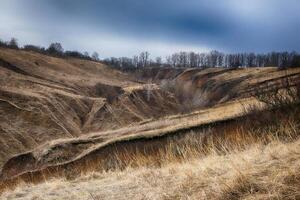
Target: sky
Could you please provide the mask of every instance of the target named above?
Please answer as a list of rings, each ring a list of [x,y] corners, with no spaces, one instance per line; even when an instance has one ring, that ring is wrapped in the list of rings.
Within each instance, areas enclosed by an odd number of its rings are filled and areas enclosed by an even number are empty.
[[[63,44],[64,49],[93,52],[97,51],[101,58],[110,57],[133,56],[142,51],[149,51],[152,57],[161,56],[163,57],[178,51],[189,51],[206,52],[214,49],[226,52],[256,52],[260,53],[271,51],[300,51],[300,0],[294,0],[83,0],[0,0],[0,39],[7,40],[13,37],[17,38],[20,44],[33,44],[47,47],[52,42],[59,42]]]

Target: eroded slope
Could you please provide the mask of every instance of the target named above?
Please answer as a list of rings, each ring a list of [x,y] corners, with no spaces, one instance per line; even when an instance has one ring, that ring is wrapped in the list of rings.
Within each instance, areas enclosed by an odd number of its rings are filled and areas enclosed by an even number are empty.
[[[115,129],[136,122],[150,118],[176,112],[176,101],[171,93],[164,92],[160,92],[157,88],[147,87],[147,89],[141,84],[133,81],[132,77],[119,71],[115,70],[100,63],[89,61],[68,58],[64,59],[51,57],[31,52],[19,51],[0,48],[0,156],[0,166],[11,156],[33,149],[47,141],[57,139],[77,137],[88,132],[110,129]],[[157,108],[147,112],[142,111],[141,107],[150,107],[150,102]],[[160,112],[162,108],[165,112]],[[151,90],[151,96],[148,95]]]
[[[149,74],[140,74],[137,78],[134,74],[126,74],[108,67],[100,63],[68,58],[55,58],[35,53],[4,49],[0,49],[0,168],[4,166],[1,177],[6,179],[32,171],[39,171],[53,167],[62,166],[79,162],[94,154],[105,156],[101,154],[102,148],[124,140],[128,141],[143,138],[155,137],[187,128],[233,118],[246,114],[244,108],[257,102],[250,97],[257,91],[265,92],[274,87],[286,87],[286,80],[292,85],[298,84],[300,80],[300,68],[281,70],[273,68],[225,69],[218,68],[201,70],[197,69],[182,70],[174,69],[154,70]]]

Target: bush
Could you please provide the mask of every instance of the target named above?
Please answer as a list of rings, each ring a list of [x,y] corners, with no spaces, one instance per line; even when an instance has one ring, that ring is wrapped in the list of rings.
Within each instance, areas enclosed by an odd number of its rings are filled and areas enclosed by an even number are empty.
[[[45,52],[45,48],[33,45],[26,45],[22,48],[27,51],[32,51],[40,53],[44,53]]]
[[[59,43],[54,43],[50,44],[50,45],[47,50],[46,50],[48,54],[56,56],[63,56],[64,52],[64,50],[61,44]]]
[[[66,51],[63,55],[67,57],[79,58],[80,59],[92,60],[93,59],[89,56],[77,51]]]
[[[5,42],[1,40],[0,41],[0,47],[8,47],[8,46],[7,42]]]
[[[19,49],[18,45],[17,40],[16,38],[12,38],[9,42],[7,42],[0,40],[0,47],[10,48],[13,49]]]
[[[299,105],[300,103],[300,82],[296,82],[298,77],[295,77],[294,79],[287,77],[282,80],[280,84],[277,84],[274,86],[261,87],[256,91],[255,96],[258,100],[264,103],[265,103],[271,108],[284,107],[293,109],[295,105]]]
[[[16,38],[12,38],[9,43],[10,44],[8,44],[10,48],[17,49],[19,49],[18,43]]]

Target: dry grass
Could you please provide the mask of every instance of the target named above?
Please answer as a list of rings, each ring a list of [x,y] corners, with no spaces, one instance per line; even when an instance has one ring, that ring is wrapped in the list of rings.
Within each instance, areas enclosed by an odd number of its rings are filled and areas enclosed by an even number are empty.
[[[206,199],[298,199],[300,184],[300,154],[299,125],[299,112],[288,113],[284,114],[281,110],[274,110],[263,113],[259,112],[249,116],[184,132],[150,141],[135,142],[113,147],[105,160],[95,160],[87,166],[89,170],[76,171],[82,175],[76,178],[70,177],[51,179],[42,184],[34,185],[27,183],[20,184],[14,191],[8,191],[2,194],[3,199],[64,199]]]
[[[101,132],[72,139],[61,139],[50,142],[24,154],[14,156],[6,163],[2,169],[2,174],[5,177],[9,177],[18,175],[28,171],[36,171],[42,168],[60,165],[70,164],[87,160],[87,157],[91,157],[90,160],[94,160],[95,156],[92,154],[97,154],[97,158],[99,157],[103,160],[107,159],[104,155],[113,153],[114,151],[110,149],[116,144],[119,144],[116,146],[124,146],[124,143],[130,143],[130,146],[134,146],[136,140],[150,140],[155,137],[159,142],[162,136],[172,134],[179,131],[186,130],[206,124],[211,124],[245,115],[244,108],[250,105],[257,105],[257,102],[252,99],[246,99],[242,101],[232,102],[212,108],[184,115],[178,115],[166,117],[166,118],[148,122],[143,124],[129,127],[125,127],[121,129],[112,131]],[[89,161],[86,165],[90,165]]]
[[[251,145],[246,151],[232,151],[224,155],[211,153],[208,157],[191,159],[183,163],[170,163],[157,167],[126,168],[125,170],[119,171],[89,174],[78,179],[71,181],[63,179],[50,180],[45,183],[38,185],[23,184],[13,191],[8,191],[2,195],[2,199],[50,199],[116,199],[299,199],[300,195],[300,140],[287,144],[275,141],[267,145],[259,144]]]
[[[96,63],[74,59],[58,59],[27,52],[0,49],[0,57],[9,63],[0,63],[1,86],[0,99],[0,145],[0,165],[14,154],[20,155],[6,166],[7,173],[2,180],[23,172],[36,171],[13,180],[11,184],[0,185],[0,190],[10,188],[0,195],[0,199],[164,199],[299,199],[299,143],[299,108],[293,106],[286,114],[284,108],[261,112],[245,117],[244,106],[237,99],[248,105],[258,103],[251,98],[247,99],[257,86],[276,86],[280,79],[287,76],[299,83],[300,68],[291,69],[286,72],[271,68],[239,70],[208,69],[203,71],[188,70],[175,78],[177,93],[184,97],[181,102],[187,104],[177,116],[178,110],[176,91],[162,91],[155,85],[132,82],[129,76]],[[212,106],[216,107],[185,114],[190,108]],[[29,150],[28,157],[18,154]],[[45,140],[51,143],[41,145]],[[81,135],[96,131],[90,135]],[[73,136],[77,138],[66,139]]]
[[[86,167],[91,169],[82,171],[113,170],[122,170],[129,167],[134,168],[149,166],[155,167],[159,167],[172,162],[183,163],[187,161],[207,156],[212,154],[223,155],[233,151],[242,151],[248,149],[249,145],[258,144],[268,144],[274,141],[290,142],[295,140],[299,137],[300,121],[299,110],[295,109],[292,113],[290,112],[283,114],[284,110],[258,111],[250,115],[222,122],[215,123],[180,131],[175,134],[166,135],[161,137],[153,138],[149,140],[137,140],[121,143],[117,143],[106,151],[111,156],[100,159],[95,162],[89,162]]]

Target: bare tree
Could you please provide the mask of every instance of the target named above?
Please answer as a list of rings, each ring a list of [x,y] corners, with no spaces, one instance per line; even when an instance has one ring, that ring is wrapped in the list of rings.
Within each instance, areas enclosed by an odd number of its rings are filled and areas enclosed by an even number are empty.
[[[220,66],[224,66],[224,54],[220,52],[219,51],[217,58],[217,66],[222,67]]]
[[[181,67],[185,67],[184,68],[188,66],[188,54],[185,52],[180,52],[179,55],[179,59],[178,63],[179,61],[179,66]]]
[[[218,65],[218,61],[219,57],[221,54],[221,53],[215,50],[213,51],[211,51],[209,55],[209,66],[212,67],[216,67]]]
[[[95,51],[92,55],[92,59],[96,61],[99,61],[99,54],[96,52]]]
[[[11,38],[10,43],[9,41],[9,46],[12,48],[18,49],[19,47],[18,48],[18,43],[16,38]]]
[[[278,66],[282,68],[290,66],[289,65],[289,53],[288,52],[285,52],[281,53],[281,54],[279,58],[280,59],[279,64]]]
[[[156,57],[155,61],[157,66],[161,66],[162,64],[162,58],[160,57]]]
[[[253,53],[249,53],[251,54],[247,54],[247,65],[245,66],[252,67],[257,66],[255,65],[256,55]]]
[[[149,59],[150,53],[146,51],[145,52],[141,52],[139,57],[139,61],[142,67],[147,67],[149,63]]]
[[[190,52],[188,56],[188,59],[189,67],[195,68],[193,67],[198,67],[199,63],[199,58],[198,54],[194,53],[195,52]]]
[[[89,52],[86,51],[82,54],[86,57],[89,57]]]
[[[61,44],[59,43],[54,43],[50,44],[50,45],[47,50],[48,53],[52,55],[62,55],[64,51],[64,50]]]
[[[264,54],[261,54],[257,55],[257,66],[260,67],[264,67],[266,63],[266,56]]]
[[[199,59],[200,67],[204,68],[208,66],[207,61],[207,57],[205,53],[200,53],[199,55]]]
[[[136,68],[140,67],[139,66],[139,57],[138,56],[134,56],[133,59],[133,66]]]
[[[177,67],[179,60],[179,54],[177,53],[173,54],[172,54],[171,58],[171,62],[173,67]]]

